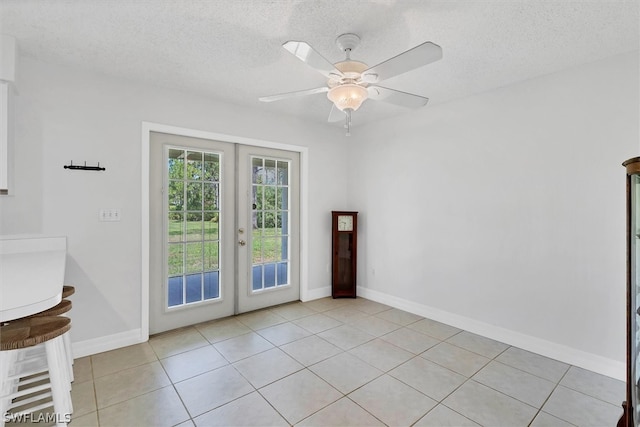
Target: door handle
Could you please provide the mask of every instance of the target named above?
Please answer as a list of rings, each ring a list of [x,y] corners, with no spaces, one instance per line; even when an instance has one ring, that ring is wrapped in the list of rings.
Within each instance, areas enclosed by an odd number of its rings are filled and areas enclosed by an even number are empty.
[[[243,240],[241,240],[238,242],[240,246],[245,246],[246,244],[247,243]]]

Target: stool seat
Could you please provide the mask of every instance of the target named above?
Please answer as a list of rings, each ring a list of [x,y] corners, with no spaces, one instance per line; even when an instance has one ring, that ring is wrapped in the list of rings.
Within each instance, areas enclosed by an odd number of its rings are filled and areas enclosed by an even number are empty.
[[[28,317],[37,317],[58,316],[64,314],[71,310],[72,306],[72,302],[69,300],[63,299],[60,303],[55,306],[51,308],[35,314]]]
[[[20,349],[37,345],[62,335],[70,330],[71,326],[71,319],[67,317],[32,317],[30,318],[24,318],[13,321],[0,327],[0,350],[3,351]]]
[[[63,287],[62,298],[64,299],[74,294],[75,292],[75,287],[70,285],[64,285]]]

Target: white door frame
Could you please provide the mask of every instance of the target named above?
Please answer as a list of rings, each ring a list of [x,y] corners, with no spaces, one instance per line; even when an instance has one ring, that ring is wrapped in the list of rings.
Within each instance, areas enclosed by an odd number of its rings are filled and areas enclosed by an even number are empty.
[[[149,277],[150,259],[149,236],[149,220],[150,150],[150,132],[158,132],[239,144],[277,149],[291,151],[300,153],[300,299],[306,302],[308,293],[308,210],[308,148],[300,146],[222,134],[173,126],[150,122],[142,122],[141,147],[141,293],[140,297],[141,303],[140,311],[141,317],[141,338],[143,342],[149,339]]]

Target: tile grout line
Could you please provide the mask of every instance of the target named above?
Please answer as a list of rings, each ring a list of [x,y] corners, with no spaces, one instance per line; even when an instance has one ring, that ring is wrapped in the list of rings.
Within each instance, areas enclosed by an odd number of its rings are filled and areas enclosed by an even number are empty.
[[[284,416],[262,395],[261,390],[276,382],[306,370],[338,392],[341,397],[304,417],[299,422],[309,418],[345,397],[377,420],[380,420],[374,415],[349,397],[355,391],[386,375],[398,381],[419,393],[431,399],[432,398],[419,390],[390,374],[394,370],[419,357],[448,371],[459,374],[449,368],[422,356],[431,349],[443,343],[453,346],[488,359],[489,361],[483,365],[470,376],[463,375],[466,380],[441,399],[437,401],[436,405],[420,417],[418,421],[440,405],[467,419],[470,419],[442,403],[448,398],[471,380],[500,394],[521,403],[537,409],[529,424],[534,422],[550,399],[560,386],[572,391],[615,407],[615,405],[606,400],[560,383],[567,377],[573,365],[564,364],[568,366],[558,381],[553,381],[497,359],[512,348],[518,348],[509,345],[493,357],[488,357],[477,352],[448,341],[453,338],[467,331],[461,330],[444,339],[437,338],[420,330],[409,327],[426,318],[419,319],[406,324],[400,324],[383,317],[379,317],[378,314],[392,310],[392,307],[372,314],[354,307],[350,308],[364,314],[363,319],[374,317],[398,325],[398,328],[380,335],[376,333],[372,334],[356,326],[357,321],[350,321],[348,316],[343,320],[330,316],[327,312],[349,307],[346,303],[333,308],[326,309],[321,311],[309,308],[314,313],[307,313],[300,317],[289,319],[270,309],[265,309],[264,312],[277,316],[284,321],[260,327],[261,322],[253,322],[253,327],[237,319],[238,323],[248,328],[249,331],[218,341],[223,342],[253,332],[269,343],[273,347],[242,358],[232,362],[224,356],[208,338],[194,325],[179,329],[179,331],[169,331],[168,334],[174,333],[179,334],[182,329],[188,330],[192,327],[205,342],[202,346],[184,350],[166,357],[164,359],[193,351],[210,345],[218,352],[227,363],[224,365],[175,382],[170,377],[157,351],[151,343],[147,343],[155,356],[155,360],[137,364],[103,375],[97,379],[116,374],[125,370],[140,367],[158,361],[180,401],[191,421],[195,423],[194,418],[186,407],[184,400],[176,388],[176,384],[196,377],[205,373],[213,371],[230,365],[254,390],[209,410],[199,416],[224,406],[254,392],[258,393],[278,415],[288,422]],[[494,361],[505,366],[536,378],[554,383],[553,388],[539,408],[474,379],[476,375]],[[381,371],[381,374],[345,394],[341,391],[336,389],[333,385],[311,369],[314,366],[345,353],[350,354],[365,364]],[[301,368],[262,386],[258,390],[238,369],[234,364],[251,357],[258,355],[275,348],[278,349],[301,365]],[[349,352],[377,340],[380,340],[389,345],[412,354],[410,358],[386,370],[381,370],[355,354]],[[308,365],[302,363],[281,347],[309,337],[316,337],[338,349],[338,352]],[[420,334],[438,341],[438,342],[419,353],[415,353],[382,338],[390,334],[403,329]],[[323,333],[343,326],[348,326],[371,336],[371,338],[353,347],[344,349],[319,335]],[[301,328],[310,333],[310,335],[278,345],[261,334],[260,330],[286,324]],[[309,316],[319,315],[320,314],[340,323],[322,331],[314,332],[294,323]],[[96,418],[100,426],[100,411],[124,402],[118,402],[103,408],[98,408],[98,400],[93,355],[89,359],[93,384],[93,397],[96,403]],[[138,395],[134,397],[143,396],[164,388],[164,386]],[[558,417],[565,422],[569,422]]]
[[[184,409],[189,418],[175,425],[178,425],[183,422],[190,420],[194,423],[192,415],[186,405],[182,397],[178,391],[176,387],[176,385],[169,375],[165,367],[160,361],[160,359],[158,359],[159,362],[162,368],[170,382],[172,387]],[[152,349],[155,351],[155,350],[152,345]],[[182,353],[177,353],[180,354],[184,354]],[[157,352],[156,355],[157,357]]]
[[[569,365],[569,367],[555,384],[552,391],[549,394],[541,406],[536,414],[536,417],[542,412],[544,407],[547,403],[553,394],[560,385],[561,380],[562,381],[569,371],[571,365]],[[569,421],[562,418],[553,414],[548,414],[550,415],[568,423],[568,424],[575,425]],[[535,416],[532,421],[535,420]]]
[[[93,356],[89,356],[89,360],[91,371],[91,375],[93,383],[94,403],[95,401],[96,411],[96,418],[98,422],[98,426],[100,426],[100,412],[98,406],[97,392],[95,383],[95,379],[93,369]]]

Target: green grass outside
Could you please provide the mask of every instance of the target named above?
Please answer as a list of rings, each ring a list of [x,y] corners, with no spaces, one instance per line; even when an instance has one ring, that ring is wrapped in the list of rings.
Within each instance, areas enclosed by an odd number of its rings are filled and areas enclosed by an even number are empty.
[[[206,221],[186,221],[186,233],[183,229],[184,223],[180,221],[169,221],[169,275],[172,276],[197,272],[217,270],[219,265],[218,223]],[[281,230],[276,228],[253,229],[253,251],[253,264],[268,263],[281,260],[282,244]],[[183,258],[186,250],[186,270],[183,270]]]

